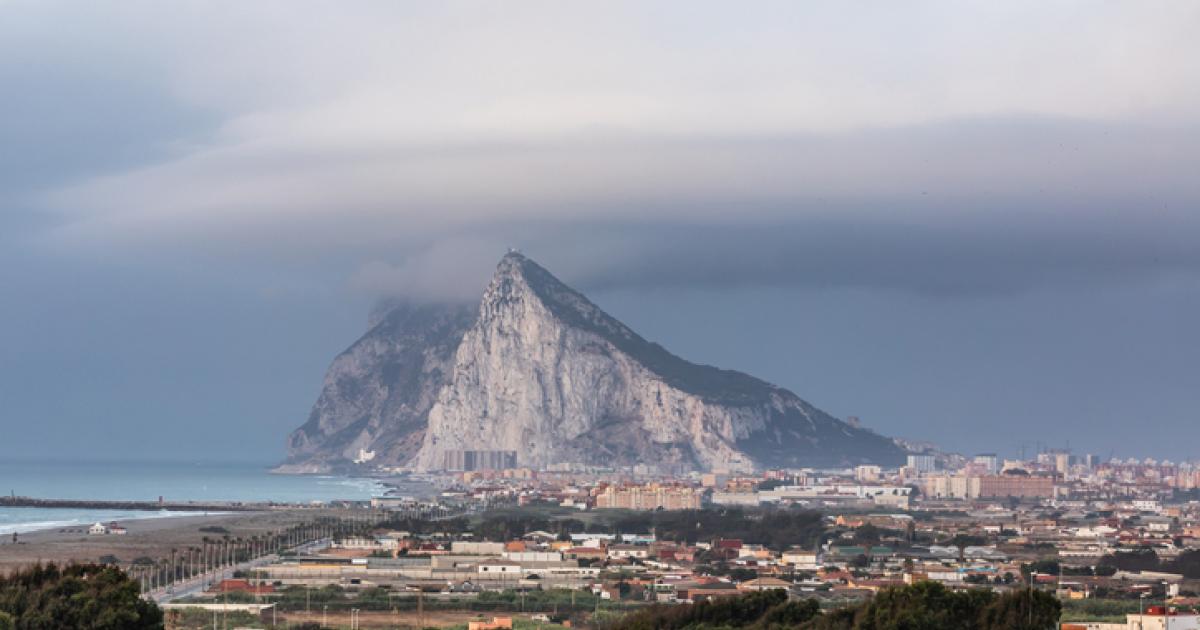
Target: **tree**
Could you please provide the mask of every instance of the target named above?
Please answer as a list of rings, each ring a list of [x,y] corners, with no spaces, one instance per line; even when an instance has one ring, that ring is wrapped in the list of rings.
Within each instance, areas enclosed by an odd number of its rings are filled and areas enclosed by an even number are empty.
[[[980,630],[976,620],[979,610],[996,596],[989,590],[975,590],[955,592],[936,582],[920,582],[909,586],[882,590],[872,601],[865,604],[857,615],[854,630]]]
[[[984,630],[1049,630],[1058,627],[1062,606],[1058,599],[1043,591],[1022,589],[1005,594],[983,609],[980,618],[981,623],[980,628]]]
[[[971,546],[981,546],[986,544],[986,539],[978,536],[963,534],[956,534],[950,541],[950,545],[956,547],[959,551],[959,562],[965,561],[965,548]]]
[[[19,628],[31,630],[48,630],[62,628],[77,628],[87,630],[155,630],[163,628],[163,613],[154,603],[141,599],[139,585],[116,567],[94,564],[72,564],[62,567],[38,564],[0,578],[0,612],[9,619],[0,622],[0,628]]]
[[[1062,571],[1059,562],[1052,560],[1039,560],[1032,563],[1021,564],[1021,571],[1026,580],[1030,579],[1031,574],[1035,573],[1043,575],[1052,575],[1056,576],[1061,575]]]
[[[1159,570],[1159,560],[1154,550],[1148,549],[1139,549],[1141,550],[1122,551],[1112,554],[1106,555],[1100,560],[1099,565],[1110,566],[1120,570],[1131,571],[1152,571]]]
[[[729,578],[737,582],[741,582],[751,580],[758,577],[758,573],[754,570],[745,568],[738,567],[729,570],[728,575]]]
[[[1192,579],[1200,579],[1200,550],[1190,550],[1182,553],[1173,561],[1172,566],[1175,572],[1183,574],[1185,578]]]
[[[768,609],[759,621],[759,625],[764,628],[773,630],[777,628],[791,628],[812,620],[820,614],[820,606],[816,599],[808,599],[799,601],[790,601]]]
[[[15,626],[14,621],[12,616],[4,612],[0,612],[0,630],[14,630]]]
[[[883,532],[881,529],[870,523],[866,523],[859,527],[855,530],[853,540],[857,544],[869,547],[879,544],[881,540]]]
[[[784,619],[804,617],[806,610],[820,610],[815,601],[793,608],[784,591],[774,590],[756,591],[740,596],[700,602],[690,606],[667,606],[658,604],[643,608],[618,620],[611,626],[612,630],[682,630],[686,628],[716,627],[743,628],[762,623],[765,628],[787,627],[791,624]],[[768,618],[773,619],[768,626]]]
[[[857,607],[843,607],[824,614],[817,617],[806,625],[802,626],[805,630],[854,630],[856,627],[856,618],[859,608]]]

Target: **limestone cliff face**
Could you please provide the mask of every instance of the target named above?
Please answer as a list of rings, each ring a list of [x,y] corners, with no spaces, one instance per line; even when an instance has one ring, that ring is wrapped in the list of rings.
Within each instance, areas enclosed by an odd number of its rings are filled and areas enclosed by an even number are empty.
[[[741,471],[767,466],[814,466],[867,462],[896,463],[903,454],[890,440],[832,418],[787,391],[741,373],[688,363],[642,338],[521,254],[510,254],[503,259],[482,300],[478,316],[458,347],[449,377],[429,413],[428,429],[414,464],[424,471],[441,468],[448,452],[467,450],[515,450],[519,465],[537,467],[564,462],[619,466],[636,464]]]
[[[404,306],[382,311],[369,332],[334,361],[308,422],[291,435],[286,471],[313,471],[345,466],[363,450],[376,454],[370,464],[405,465],[421,470],[436,470],[462,451],[516,451],[519,466],[541,467],[561,462],[624,467],[638,464],[687,469],[744,471],[767,467],[798,467],[900,462],[904,452],[889,439],[834,419],[786,390],[741,373],[690,363],[641,337],[526,257],[512,252],[503,258],[478,307]]]
[[[281,472],[322,472],[345,467],[359,457],[360,450],[375,454],[371,464],[406,464],[420,448],[427,424],[427,415],[452,364],[455,351],[476,314],[475,305],[426,305],[388,304],[372,313],[368,332],[334,360],[327,372],[321,393],[306,423],[290,435],[288,442],[289,459],[277,469]]]

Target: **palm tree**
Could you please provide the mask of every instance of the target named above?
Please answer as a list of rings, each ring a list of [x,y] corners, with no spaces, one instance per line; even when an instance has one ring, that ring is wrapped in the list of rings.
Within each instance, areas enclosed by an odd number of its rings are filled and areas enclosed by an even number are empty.
[[[208,536],[204,536],[202,539],[201,552],[201,565],[202,573],[207,573],[207,563],[210,540]]]

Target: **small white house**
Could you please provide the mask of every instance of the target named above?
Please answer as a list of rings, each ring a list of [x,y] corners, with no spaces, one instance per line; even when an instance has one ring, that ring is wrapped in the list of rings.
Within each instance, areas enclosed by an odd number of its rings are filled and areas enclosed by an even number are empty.
[[[91,526],[88,530],[88,535],[105,535],[109,533],[108,527],[102,523],[98,522]]]

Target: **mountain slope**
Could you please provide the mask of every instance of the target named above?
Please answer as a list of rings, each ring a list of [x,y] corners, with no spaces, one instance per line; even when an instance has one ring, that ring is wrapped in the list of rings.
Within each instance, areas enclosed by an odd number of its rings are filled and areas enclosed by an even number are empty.
[[[379,463],[403,463],[409,461],[420,447],[427,424],[427,416],[464,333],[474,320],[476,308],[470,305],[418,305],[401,304],[387,306],[374,315],[368,332],[334,360],[327,372],[320,395],[304,425],[292,433],[288,440],[288,460],[277,469],[282,472],[321,472],[344,466],[358,456],[360,449],[374,452]]]
[[[514,450],[521,465],[537,467],[564,462],[610,465],[648,464],[675,468],[747,470],[764,466],[823,466],[866,462],[897,463],[903,454],[890,440],[831,418],[786,390],[741,373],[690,363],[647,341],[523,255],[512,253],[503,258],[481,304],[478,319],[463,337],[450,378],[429,414],[429,427],[414,465],[422,469],[439,469],[456,450]]]
[[[372,464],[405,465],[421,470],[441,470],[471,451],[514,451],[519,465],[538,468],[563,463],[609,466],[651,465],[664,469],[749,471],[756,468],[834,466],[866,463],[897,464],[904,454],[890,439],[836,420],[788,391],[742,373],[691,363],[646,340],[522,254],[510,253],[502,259],[478,307],[402,305],[385,312],[364,336],[334,361],[308,422],[291,435],[286,471],[314,471],[346,466],[363,450],[375,452]]]

